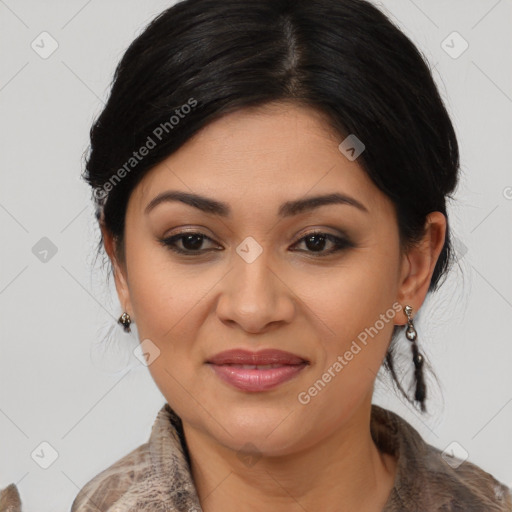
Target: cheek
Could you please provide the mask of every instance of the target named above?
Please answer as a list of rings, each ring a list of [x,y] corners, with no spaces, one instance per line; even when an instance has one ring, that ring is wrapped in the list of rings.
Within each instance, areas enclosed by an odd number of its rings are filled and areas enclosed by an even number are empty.
[[[388,311],[387,317],[394,317],[395,312],[392,308],[398,289],[398,267],[399,249],[383,251],[377,245],[354,252],[341,266],[331,268],[326,273],[315,275],[314,286],[305,287],[305,301],[307,305],[324,324],[329,342],[327,347],[335,347],[341,350],[361,333],[375,324]],[[392,322],[386,322],[387,329],[379,321],[378,326],[387,335],[392,329]]]
[[[378,246],[361,250],[337,270],[332,268],[327,275],[317,278],[307,300],[307,307],[314,313],[313,317],[322,320],[316,323],[323,326],[323,333],[320,337],[323,354],[311,380],[312,384],[319,379],[317,388],[322,390],[323,397],[314,400],[318,406],[331,400],[347,405],[358,399],[369,390],[385,356],[392,333],[397,312],[396,296],[398,288],[398,264],[399,251],[397,242],[396,249],[379,250]],[[350,388],[350,394],[345,393]]]
[[[142,344],[151,342],[148,346],[158,355],[148,367],[154,381],[172,406],[187,410],[190,406],[190,396],[186,390],[193,391],[194,396],[201,396],[203,392],[199,389],[202,385],[200,381],[191,378],[196,374],[204,359],[202,349],[200,331],[208,314],[208,295],[219,279],[219,272],[208,271],[206,266],[201,270],[192,264],[188,265],[176,264],[166,250],[147,240],[139,240],[134,236],[132,240],[126,240],[130,298],[138,334]]]
[[[199,278],[199,273],[192,270],[192,266],[178,266],[172,262],[171,258],[167,251],[152,241],[145,239],[138,240],[134,237],[133,241],[126,241],[130,251],[127,260],[130,296],[139,335],[141,339],[148,338],[157,340],[172,339],[181,339],[180,330],[186,322],[183,321],[187,316],[201,300],[209,286],[208,279],[203,276]]]

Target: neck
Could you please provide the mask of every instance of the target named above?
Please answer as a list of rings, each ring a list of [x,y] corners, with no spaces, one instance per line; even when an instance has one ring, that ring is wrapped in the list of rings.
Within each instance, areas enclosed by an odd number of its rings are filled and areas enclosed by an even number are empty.
[[[397,464],[392,456],[381,453],[373,442],[370,430],[371,396],[343,426],[313,446],[286,456],[263,456],[252,463],[240,460],[236,452],[218,444],[211,437],[184,423],[184,430],[191,459],[192,473],[200,501],[204,512],[238,512],[242,510],[252,510],[277,512],[294,510],[301,511],[306,510],[339,511],[341,503],[344,510],[364,510],[370,512],[381,512],[392,488]]]

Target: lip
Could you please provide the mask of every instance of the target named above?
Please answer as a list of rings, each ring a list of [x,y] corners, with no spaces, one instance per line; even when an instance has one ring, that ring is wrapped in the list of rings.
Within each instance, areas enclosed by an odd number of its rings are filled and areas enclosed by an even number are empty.
[[[216,354],[207,360],[207,363],[218,365],[267,365],[271,364],[286,365],[296,365],[309,362],[305,359],[292,353],[274,349],[267,349],[254,352],[242,349],[233,349]]]
[[[220,379],[238,389],[249,392],[259,392],[272,389],[293,378],[309,365],[309,361],[291,353],[273,349],[268,349],[257,352],[253,352],[245,350],[235,349],[219,353],[206,361]],[[271,364],[271,368],[254,368],[254,366],[267,366]]]

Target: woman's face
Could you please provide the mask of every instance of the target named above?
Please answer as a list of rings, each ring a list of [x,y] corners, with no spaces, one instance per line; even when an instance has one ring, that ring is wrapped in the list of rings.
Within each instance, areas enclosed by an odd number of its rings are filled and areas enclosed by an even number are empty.
[[[149,370],[167,401],[187,426],[234,450],[249,442],[264,454],[283,454],[306,448],[334,432],[370,404],[375,377],[386,353],[394,324],[405,323],[400,301],[406,269],[400,251],[396,216],[391,201],[373,184],[361,168],[338,149],[341,139],[328,129],[325,120],[313,109],[276,103],[273,108],[238,111],[213,122],[145,176],[130,197],[126,215],[124,278],[115,277],[122,303],[135,322],[145,350],[150,353]],[[268,359],[252,359],[251,353],[271,349],[293,354],[296,359],[272,353]],[[172,192],[200,196],[189,201],[165,200],[160,195]],[[336,194],[342,199],[336,202],[318,200],[300,207],[306,199]],[[246,359],[235,356],[214,357],[233,348],[248,351]],[[277,368],[260,367],[274,362]],[[244,366],[253,362],[258,368]]]

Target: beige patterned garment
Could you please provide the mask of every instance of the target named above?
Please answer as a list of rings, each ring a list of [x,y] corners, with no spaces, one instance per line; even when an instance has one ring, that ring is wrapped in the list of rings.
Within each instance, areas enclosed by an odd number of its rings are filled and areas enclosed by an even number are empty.
[[[440,450],[424,442],[419,433],[407,422],[396,414],[373,404],[372,408],[371,425],[372,436],[380,450],[394,454],[398,459],[396,481],[383,512],[512,512],[512,494],[510,489],[477,466],[467,461],[459,465],[451,461],[450,465],[442,458]],[[190,471],[180,419],[166,403],[158,413],[148,442],[140,446],[94,477],[82,488],[72,504],[71,512],[202,512]],[[0,512],[21,512],[21,502],[16,487],[12,484],[0,492]]]

